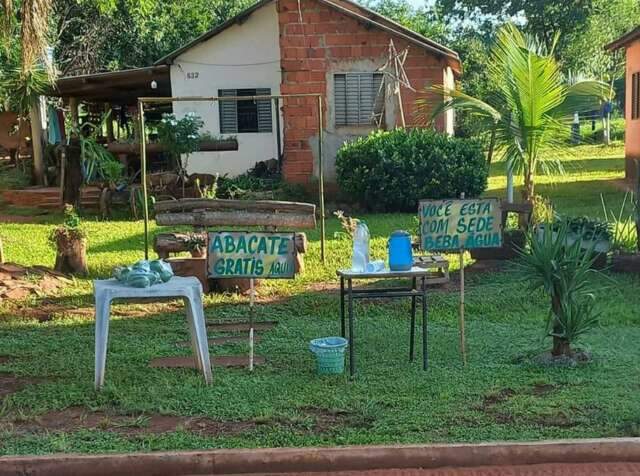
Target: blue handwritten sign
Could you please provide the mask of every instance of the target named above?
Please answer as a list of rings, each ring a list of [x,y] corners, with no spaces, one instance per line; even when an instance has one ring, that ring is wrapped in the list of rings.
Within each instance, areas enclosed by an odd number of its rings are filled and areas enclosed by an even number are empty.
[[[264,232],[232,232],[209,232],[209,261],[208,265],[210,278],[259,278],[263,279],[286,278],[293,278],[295,274],[295,252],[294,233]]]
[[[459,200],[425,200],[420,202],[419,210],[421,243],[422,249],[443,251],[452,250],[502,247],[502,212],[499,199],[461,199]]]

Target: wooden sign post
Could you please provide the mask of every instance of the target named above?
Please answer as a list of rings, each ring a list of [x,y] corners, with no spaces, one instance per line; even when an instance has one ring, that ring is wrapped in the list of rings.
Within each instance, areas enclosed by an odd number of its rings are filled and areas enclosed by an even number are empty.
[[[255,303],[255,279],[289,279],[295,277],[295,268],[296,254],[294,233],[266,232],[231,232],[209,232],[209,254],[208,273],[209,277],[217,279],[232,278],[248,278],[250,282],[250,311],[249,334],[249,370],[253,372],[254,364],[254,325]]]
[[[420,236],[421,248],[427,251],[458,252],[460,265],[460,295],[459,318],[460,351],[465,366],[467,362],[465,331],[465,286],[464,255],[465,249],[502,247],[502,213],[500,201],[496,199],[464,199],[464,194],[461,199],[449,200],[425,200],[420,202],[419,212],[420,222]]]

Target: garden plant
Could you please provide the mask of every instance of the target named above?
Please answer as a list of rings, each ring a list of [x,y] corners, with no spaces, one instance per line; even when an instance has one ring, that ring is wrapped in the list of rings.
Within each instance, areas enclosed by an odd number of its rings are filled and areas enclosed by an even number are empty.
[[[595,291],[592,276],[595,272],[593,266],[597,258],[592,245],[585,250],[581,238],[571,240],[571,235],[576,225],[571,221],[565,221],[556,227],[545,227],[542,233],[530,233],[528,241],[528,249],[520,252],[521,257],[518,264],[524,276],[531,281],[531,289],[542,289],[550,299],[550,310],[546,328],[547,334],[553,338],[553,347],[551,353],[554,357],[574,357],[574,350],[572,346],[582,336],[597,326],[600,314],[596,311]]]
[[[345,144],[338,152],[336,164],[338,185],[343,193],[352,200],[371,210],[380,211],[416,211],[419,199],[432,199],[456,197],[463,193],[469,198],[477,197],[486,189],[488,170],[479,142],[469,139],[453,138],[441,133],[425,129],[404,130],[397,129],[392,131],[379,131]]]
[[[507,24],[498,31],[487,68],[497,91],[485,99],[471,97],[458,89],[434,86],[430,91],[443,98],[432,113],[427,109],[431,104],[432,98],[419,100],[425,119],[432,119],[450,109],[467,110],[483,128],[491,134],[488,157],[490,163],[494,153],[505,162],[509,172],[522,174],[524,178],[523,198],[527,201],[532,201],[535,194],[536,173],[540,170],[546,174],[561,173],[563,168],[560,158],[567,155],[566,139],[569,133],[568,123],[576,112],[598,109],[601,100],[611,93],[608,84],[599,81],[579,80],[568,83],[554,54],[553,46],[558,40],[557,36],[550,49],[535,39],[522,34],[513,24]]]

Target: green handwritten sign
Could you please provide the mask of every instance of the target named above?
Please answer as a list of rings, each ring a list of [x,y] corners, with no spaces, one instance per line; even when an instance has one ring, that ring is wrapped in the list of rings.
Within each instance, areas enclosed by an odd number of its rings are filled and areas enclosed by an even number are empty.
[[[459,200],[425,200],[420,202],[419,211],[421,244],[423,250],[436,250],[441,251],[467,249],[502,247],[502,213],[499,199],[461,199]]]
[[[263,279],[286,278],[293,278],[295,274],[295,254],[294,233],[264,232],[210,232],[209,237],[209,276],[213,278],[259,278]]]

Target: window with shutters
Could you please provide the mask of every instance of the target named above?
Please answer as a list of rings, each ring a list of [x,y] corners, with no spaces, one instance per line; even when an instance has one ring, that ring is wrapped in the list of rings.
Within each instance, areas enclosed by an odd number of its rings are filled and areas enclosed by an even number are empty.
[[[221,134],[252,133],[272,133],[272,105],[271,100],[267,99],[263,100],[228,100],[220,99],[219,104]],[[258,88],[256,89],[227,89],[219,90],[219,97],[266,96],[272,95],[270,88]]]
[[[631,112],[631,119],[640,119],[640,71],[632,74],[632,89]]]
[[[335,117],[336,126],[357,126],[374,124],[376,116],[382,113],[384,104],[383,77],[383,73],[339,73],[334,75]]]

